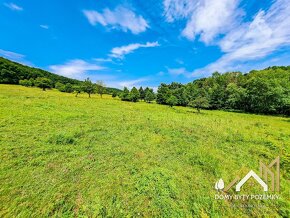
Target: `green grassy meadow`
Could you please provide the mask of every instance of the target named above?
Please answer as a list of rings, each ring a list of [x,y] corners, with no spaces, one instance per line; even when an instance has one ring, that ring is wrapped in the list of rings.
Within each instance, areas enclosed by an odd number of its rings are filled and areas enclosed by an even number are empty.
[[[123,102],[110,96],[100,97],[94,94],[90,99],[85,93],[76,98],[73,94],[64,93],[54,90],[42,91],[41,89],[10,85],[0,85],[0,217],[214,217],[289,217],[290,211],[290,174],[290,118],[217,111],[203,111],[199,115],[194,109],[182,107],[171,107],[155,104]],[[233,180],[236,175],[244,175],[251,169],[259,173],[259,160],[268,163],[279,154],[281,158],[281,184],[280,199],[275,201],[247,200],[239,203],[230,201],[215,200],[214,197],[217,192],[214,188],[215,182],[222,177],[226,184]],[[260,186],[249,187],[253,192],[262,193]],[[242,206],[251,204],[253,207]],[[264,206],[259,208],[258,203]]]

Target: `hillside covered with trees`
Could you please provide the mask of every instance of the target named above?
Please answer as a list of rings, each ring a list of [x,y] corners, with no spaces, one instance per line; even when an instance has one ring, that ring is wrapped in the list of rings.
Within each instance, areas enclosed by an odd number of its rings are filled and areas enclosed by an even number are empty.
[[[5,84],[19,84],[20,79],[21,80],[34,80],[37,78],[46,78],[50,80],[51,80],[53,86],[56,82],[61,82],[65,84],[67,83],[74,84],[80,84],[80,81],[51,73],[47,71],[40,69],[26,66],[9,60],[2,57],[0,57],[0,83]]]
[[[83,91],[85,82],[74,79],[69,78],[52,73],[44,70],[23,65],[9,60],[2,57],[0,57],[0,84],[19,84],[25,86],[36,86],[41,88],[44,90],[48,88],[56,88],[60,91],[65,92],[77,92]],[[101,94],[111,94],[114,92],[120,92],[120,90],[115,88],[106,87],[101,81],[97,82],[104,88],[101,90]],[[97,83],[95,89],[92,91],[95,91],[99,88]]]

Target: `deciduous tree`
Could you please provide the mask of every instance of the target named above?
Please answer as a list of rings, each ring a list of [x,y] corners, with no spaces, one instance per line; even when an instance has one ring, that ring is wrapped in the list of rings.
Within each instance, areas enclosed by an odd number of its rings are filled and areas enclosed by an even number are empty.
[[[146,87],[145,92],[145,98],[144,98],[147,103],[149,103],[154,100],[156,99],[154,98],[156,98],[154,93],[153,90],[154,89],[148,89],[150,88],[147,89]]]
[[[121,94],[121,100],[124,101],[129,101],[130,99],[129,95],[130,93],[127,87],[124,87],[123,92]]]
[[[146,89],[144,91],[142,85],[139,89],[140,97],[141,100],[144,100],[145,99],[145,95]]]
[[[90,98],[91,96],[91,94],[95,93],[95,86],[88,77],[83,83],[82,86],[83,91],[89,95]]]
[[[38,77],[35,81],[35,85],[38,87],[43,89],[43,91],[46,91],[47,88],[51,88],[52,87],[52,83],[50,79],[46,78],[42,78]]]
[[[177,106],[178,100],[174,95],[171,95],[166,101],[167,104],[171,107],[175,106],[176,104]]]
[[[137,102],[139,100],[140,96],[140,94],[136,87],[133,87],[130,92],[129,99],[133,102]]]
[[[199,111],[203,108],[207,108],[209,107],[209,103],[206,97],[200,96],[199,96],[188,104],[190,105],[188,106],[196,108],[198,112],[199,113],[201,112]]]

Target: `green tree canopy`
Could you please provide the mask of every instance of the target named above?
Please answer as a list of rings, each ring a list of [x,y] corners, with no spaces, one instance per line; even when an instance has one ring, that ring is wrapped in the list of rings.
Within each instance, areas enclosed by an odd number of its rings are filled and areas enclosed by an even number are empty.
[[[62,92],[66,91],[65,90],[65,85],[64,84],[60,82],[56,82],[55,87],[57,89]]]
[[[32,82],[29,80],[25,79],[23,80],[19,80],[19,84],[23,86],[30,87],[28,86],[32,86]]]
[[[76,97],[81,93],[83,89],[82,88],[80,85],[73,85],[73,89],[76,95],[74,96]]]
[[[121,100],[124,101],[129,101],[130,99],[129,95],[130,93],[128,88],[126,87],[124,87],[123,92],[121,94]]]
[[[145,95],[146,89],[144,91],[142,85],[139,89],[140,97],[141,100],[144,100],[145,99]]]
[[[90,98],[91,96],[91,94],[95,93],[95,86],[91,81],[89,78],[87,78],[82,85],[82,90],[89,95]]]
[[[153,89],[146,88],[145,91],[145,96],[144,100],[148,103],[153,102],[151,101],[155,100],[156,97],[153,91]]]
[[[114,98],[118,96],[118,93],[115,91],[113,91],[112,96]]]
[[[64,91],[68,93],[72,93],[74,91],[73,86],[72,84],[68,83],[66,83],[64,87]]]
[[[199,111],[203,108],[207,108],[209,107],[209,103],[207,98],[202,96],[199,96],[188,104],[190,105],[188,106],[196,108],[199,113],[201,112]]]
[[[137,88],[135,87],[133,87],[130,92],[129,97],[129,99],[133,102],[137,102],[139,100],[140,96],[140,94]]]
[[[38,87],[43,89],[44,92],[47,88],[51,88],[52,86],[52,82],[51,80],[47,78],[42,78],[40,77],[35,80],[35,85]]]
[[[178,104],[178,99],[173,95],[171,95],[166,101],[167,104],[171,107],[172,107]]]

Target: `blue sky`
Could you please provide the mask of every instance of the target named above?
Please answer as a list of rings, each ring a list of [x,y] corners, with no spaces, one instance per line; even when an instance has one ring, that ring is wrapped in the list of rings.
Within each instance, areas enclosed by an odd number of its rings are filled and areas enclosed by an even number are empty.
[[[290,65],[290,0],[284,0],[158,0],[135,1],[97,0],[40,0],[21,0],[1,1],[0,8],[0,55],[15,61],[43,69],[72,78],[83,79],[90,77],[92,81],[103,80],[108,86],[117,87],[148,86],[156,88],[161,82],[168,83],[174,81],[186,83],[197,78],[209,76],[214,72],[239,71],[246,72],[252,69],[260,69],[275,65]]]

